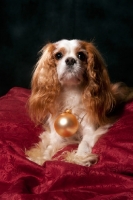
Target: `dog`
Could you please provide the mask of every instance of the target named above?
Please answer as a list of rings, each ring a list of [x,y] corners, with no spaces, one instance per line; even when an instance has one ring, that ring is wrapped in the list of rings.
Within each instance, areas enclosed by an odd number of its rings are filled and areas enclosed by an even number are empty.
[[[78,143],[78,149],[70,152],[65,152],[63,156],[64,161],[73,163],[85,166],[89,166],[97,162],[99,156],[92,153],[92,149],[99,138],[108,131],[108,130],[113,124],[117,118],[117,111],[127,102],[133,98],[133,90],[122,83],[111,83],[104,60],[100,53],[93,43],[74,39],[70,40],[64,39],[54,43],[48,43],[41,51],[41,56],[35,67],[32,79],[31,88],[31,95],[28,104],[30,117],[36,124],[44,126],[45,131],[40,136],[40,142],[32,147],[31,149],[26,151],[26,155],[28,159],[42,166],[44,162],[51,159],[59,150],[68,145]],[[65,112],[68,108],[76,118],[79,125],[75,133],[69,137],[65,137],[58,134],[55,128],[55,121],[60,114]]]

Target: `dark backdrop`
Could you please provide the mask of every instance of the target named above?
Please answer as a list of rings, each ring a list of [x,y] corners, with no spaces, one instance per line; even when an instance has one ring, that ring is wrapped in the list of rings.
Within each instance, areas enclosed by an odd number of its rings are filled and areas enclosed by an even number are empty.
[[[133,7],[133,0],[56,0],[0,0],[0,75],[0,95],[5,94],[12,86],[19,86],[29,88],[30,84],[31,74],[38,57],[37,53],[47,41],[51,41],[53,42],[64,38],[69,39],[74,39],[93,40],[105,59],[108,66],[108,70],[112,81],[124,81],[128,86],[133,86]]]

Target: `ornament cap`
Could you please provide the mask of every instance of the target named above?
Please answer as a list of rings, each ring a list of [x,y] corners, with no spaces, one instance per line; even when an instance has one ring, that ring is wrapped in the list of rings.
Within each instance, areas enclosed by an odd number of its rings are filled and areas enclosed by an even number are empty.
[[[72,110],[70,109],[66,109],[65,113],[72,113]]]

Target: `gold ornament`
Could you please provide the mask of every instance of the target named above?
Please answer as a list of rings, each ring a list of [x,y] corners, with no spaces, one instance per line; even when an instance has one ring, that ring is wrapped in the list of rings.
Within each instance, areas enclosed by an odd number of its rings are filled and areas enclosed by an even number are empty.
[[[58,134],[64,137],[69,137],[73,135],[77,132],[79,125],[78,121],[75,116],[75,114],[74,116],[71,112],[71,110],[66,110],[66,111],[58,116],[55,121],[54,124],[55,129]]]

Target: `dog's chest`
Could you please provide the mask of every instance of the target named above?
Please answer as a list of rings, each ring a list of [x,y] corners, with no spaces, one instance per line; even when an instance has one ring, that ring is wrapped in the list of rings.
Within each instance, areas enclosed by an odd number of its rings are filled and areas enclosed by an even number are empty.
[[[67,109],[71,110],[73,114],[74,114],[79,117],[81,117],[85,114],[85,110],[84,106],[82,102],[82,91],[78,89],[71,89],[67,90],[64,90],[60,95],[57,100],[57,114],[58,112],[60,113],[64,112]]]

